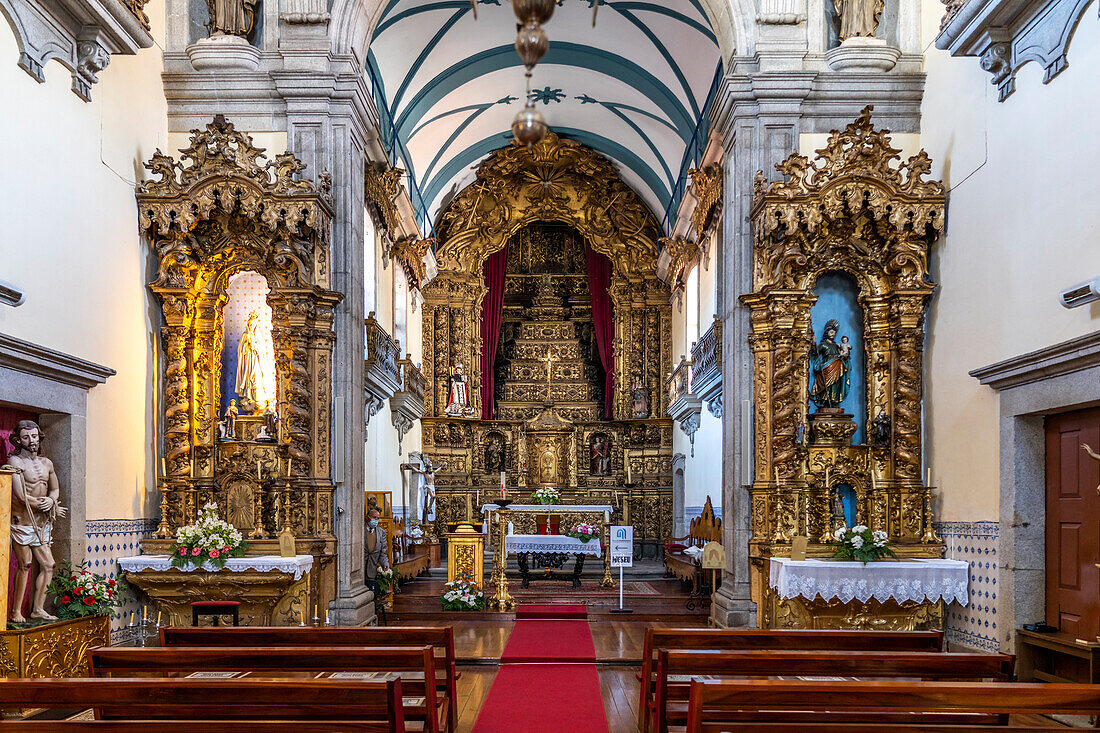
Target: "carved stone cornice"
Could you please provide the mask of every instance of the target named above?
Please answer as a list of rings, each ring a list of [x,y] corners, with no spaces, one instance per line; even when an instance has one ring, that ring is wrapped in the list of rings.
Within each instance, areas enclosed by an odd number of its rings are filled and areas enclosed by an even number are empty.
[[[667,381],[669,406],[668,410],[669,414],[680,426],[682,431],[688,436],[691,447],[691,456],[694,457],[694,436],[699,428],[703,401],[693,391],[692,368],[692,362],[683,357]]]
[[[116,375],[116,370],[4,334],[0,333],[0,367],[11,369],[42,377],[49,380],[78,387],[82,389],[89,389],[104,382],[111,376]]]
[[[399,261],[404,269],[410,288],[419,290],[426,280],[426,265],[424,261],[425,256],[435,243],[435,238],[421,238],[413,236],[395,240],[390,251],[391,258]]]
[[[708,408],[715,417],[721,418],[723,385],[722,376],[722,335],[723,323],[717,315],[709,328],[692,346],[691,359],[693,365],[692,382],[692,392],[707,404]]]
[[[1100,365],[1100,330],[1089,334],[970,371],[969,375],[995,390],[1000,391],[1069,374]]]
[[[365,321],[365,404],[367,408],[364,429],[373,415],[380,411],[385,402],[402,389],[401,370],[399,363],[400,355],[400,346],[376,320],[374,311],[371,311]]]
[[[1014,92],[1016,71],[1026,62],[1033,61],[1044,69],[1043,83],[1047,83],[1067,67],[1067,50],[1077,24],[1089,3],[1085,0],[945,0],[946,10],[936,42],[937,48],[949,51],[952,56],[978,57],[981,68],[992,75],[991,83],[998,88],[999,100],[1003,101]]]
[[[398,444],[400,453],[403,437],[425,413],[425,398],[427,381],[420,369],[412,362],[411,355],[407,354],[405,359],[399,360],[401,387],[390,399],[392,425],[398,430]]]
[[[386,230],[392,241],[396,242],[399,237],[400,215],[395,201],[401,191],[401,178],[406,172],[402,169],[380,164],[370,164],[366,167],[365,176],[365,192],[367,200],[371,203],[378,213]]]
[[[41,83],[45,81],[43,67],[50,59],[56,59],[72,72],[72,90],[85,101],[89,101],[91,85],[96,82],[98,73],[108,66],[112,54],[132,55],[153,45],[149,20],[143,9],[147,0],[0,0],[0,7],[11,20],[20,50],[19,66]]]
[[[635,275],[654,271],[658,254],[658,223],[647,205],[620,177],[609,160],[574,141],[561,139],[552,132],[530,149],[515,142],[491,155],[478,169],[477,180],[458,194],[443,213],[439,229],[441,245],[438,254],[440,269],[479,274],[485,258],[504,247],[508,238],[522,226],[537,221],[562,221],[575,227],[595,249],[610,258],[618,274]]]
[[[702,241],[710,228],[720,218],[724,181],[724,172],[721,163],[714,163],[699,169],[692,169],[687,172],[691,177],[695,196],[698,202],[692,214],[692,226],[696,234],[697,241]]]

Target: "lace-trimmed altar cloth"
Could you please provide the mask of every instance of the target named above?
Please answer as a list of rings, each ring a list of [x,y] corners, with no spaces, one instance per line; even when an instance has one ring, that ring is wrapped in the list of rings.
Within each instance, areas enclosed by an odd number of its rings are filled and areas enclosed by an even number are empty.
[[[881,603],[891,599],[899,603],[910,601],[920,603],[926,601],[935,602],[941,599],[947,604],[954,602],[966,607],[968,600],[969,564],[962,561],[938,559],[913,559],[897,561],[874,561],[865,565],[860,562],[810,559],[796,562],[789,558],[773,557],[770,561],[769,584],[783,598],[802,597],[810,601],[819,595],[824,601],[838,600],[844,603],[857,600],[864,603],[873,598]]]
[[[284,557],[271,555],[249,556],[227,559],[224,570],[230,572],[242,572],[248,570],[263,572],[277,571],[294,574],[294,580],[298,580],[311,569],[314,559],[312,555],[297,555],[293,557]],[[122,570],[128,572],[139,572],[144,570],[163,571],[171,570],[171,555],[141,555],[132,557],[120,558],[118,562]],[[206,563],[201,569],[210,572],[218,572],[218,569]],[[194,565],[189,565],[178,570],[189,572],[195,569]]]
[[[563,553],[593,555],[597,557],[602,557],[602,550],[599,538],[593,538],[586,543],[577,538],[566,535],[507,535],[505,539],[505,553],[522,553],[526,552],[543,553]]]

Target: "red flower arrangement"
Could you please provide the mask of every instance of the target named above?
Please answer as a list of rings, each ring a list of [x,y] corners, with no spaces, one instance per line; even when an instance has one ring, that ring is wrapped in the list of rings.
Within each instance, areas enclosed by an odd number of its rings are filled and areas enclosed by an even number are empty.
[[[70,619],[88,616],[111,616],[114,609],[122,605],[123,599],[128,590],[125,584],[89,571],[84,562],[77,568],[67,561],[60,564],[58,573],[48,587],[47,592],[53,595],[57,615],[62,619]]]

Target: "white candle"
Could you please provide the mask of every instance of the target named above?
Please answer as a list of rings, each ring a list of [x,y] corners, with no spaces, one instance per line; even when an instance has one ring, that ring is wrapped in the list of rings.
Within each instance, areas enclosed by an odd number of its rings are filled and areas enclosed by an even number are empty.
[[[627,485],[632,484],[632,478],[631,467],[630,462],[628,457],[626,460],[626,481]]]
[[[257,457],[256,463],[257,475],[257,479],[258,481],[262,480],[261,474],[261,470],[260,461]]]
[[[929,466],[926,470],[926,486],[932,486],[931,470]]]

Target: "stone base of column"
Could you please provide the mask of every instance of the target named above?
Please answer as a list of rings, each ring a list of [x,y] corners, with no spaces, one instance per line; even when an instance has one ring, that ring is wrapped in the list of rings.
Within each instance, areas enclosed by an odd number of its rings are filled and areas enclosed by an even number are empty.
[[[724,584],[716,593],[712,617],[717,625],[724,628],[751,628],[755,627],[756,609],[756,604],[746,597],[735,597],[732,591]]]
[[[377,617],[375,611],[374,594],[364,586],[357,592],[353,591],[351,595],[339,596],[334,601],[331,614],[334,624],[338,626],[371,626],[377,624]]]

